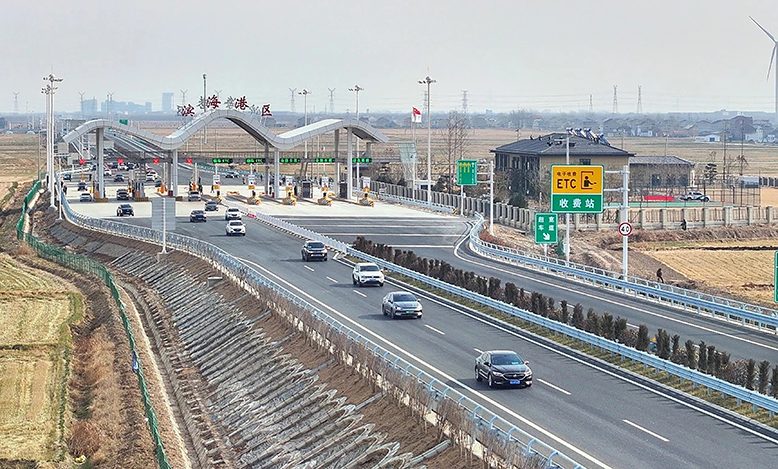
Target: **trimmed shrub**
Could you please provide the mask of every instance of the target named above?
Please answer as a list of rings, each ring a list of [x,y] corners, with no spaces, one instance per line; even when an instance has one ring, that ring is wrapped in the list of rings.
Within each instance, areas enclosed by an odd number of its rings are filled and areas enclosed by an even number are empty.
[[[716,353],[715,346],[709,344],[707,352],[707,360],[708,358],[707,369],[703,370],[709,374],[713,375],[715,371],[715,367],[714,358]]]
[[[746,378],[745,385],[746,389],[750,390],[754,390],[754,381],[756,377],[756,363],[754,359],[749,359],[746,365],[746,375],[745,380]]]
[[[560,303],[561,322],[566,323],[564,324],[569,324],[570,320],[570,316],[568,307],[568,303],[566,300],[562,300]]]
[[[495,299],[499,299],[502,293],[501,286],[501,280],[495,277],[490,277],[488,281],[488,297]],[[447,262],[443,264],[448,265]]]
[[[758,372],[758,392],[762,394],[767,394],[768,379],[770,370],[770,362],[766,360],[759,363]]]
[[[624,333],[628,327],[627,320],[623,318],[617,317],[614,323],[614,337],[621,342],[621,338]]]
[[[599,329],[599,318],[593,308],[589,308],[586,319],[585,324],[585,330],[596,335],[601,335]]]
[[[616,337],[615,330],[615,326],[613,316],[609,313],[605,312],[600,319],[599,332],[600,330],[601,335],[607,339],[614,340]]]
[[[681,363],[680,358],[680,335],[674,334],[671,339],[672,343],[671,360],[675,363]]]
[[[706,373],[707,367],[707,347],[704,341],[700,341],[698,348],[698,370]]]
[[[648,327],[642,324],[639,327],[637,341],[636,345],[636,349],[642,351],[647,351],[650,343]]]
[[[624,329],[617,338],[623,345],[631,347],[636,348],[638,340],[638,332],[633,329]]]
[[[686,358],[687,361],[686,366],[692,369],[697,369],[697,354],[693,340],[688,340],[685,342]]]
[[[774,398],[778,398],[778,365],[775,365],[772,371],[772,375],[770,383],[770,395]]]
[[[576,328],[581,330],[585,329],[585,319],[583,313],[583,307],[579,302],[574,306],[572,320],[572,325]]]
[[[513,305],[518,305],[519,291],[515,284],[511,282],[505,283],[504,293],[505,301]]]

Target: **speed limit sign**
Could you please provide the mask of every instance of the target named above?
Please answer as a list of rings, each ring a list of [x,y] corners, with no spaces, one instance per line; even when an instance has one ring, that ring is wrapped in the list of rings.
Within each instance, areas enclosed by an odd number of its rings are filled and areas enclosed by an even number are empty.
[[[619,233],[623,236],[629,236],[632,232],[632,225],[627,222],[623,222],[619,224],[618,229]]]

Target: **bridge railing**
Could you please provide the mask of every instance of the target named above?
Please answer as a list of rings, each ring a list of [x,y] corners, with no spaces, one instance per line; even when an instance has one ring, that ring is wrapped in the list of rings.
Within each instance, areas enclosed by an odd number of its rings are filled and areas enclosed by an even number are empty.
[[[499,435],[507,442],[519,446],[525,455],[539,458],[547,468],[583,468],[572,459],[507,421],[496,414],[407,361],[379,345],[258,272],[253,268],[213,244],[193,238],[169,232],[165,234],[168,248],[188,253],[207,261],[246,288],[258,292],[260,288],[267,288],[279,294],[293,303],[311,312],[314,317],[328,324],[331,329],[344,332],[350,340],[363,344],[390,366],[411,377],[427,388],[433,397],[434,411],[443,400],[450,400],[470,415],[476,430],[474,437],[483,443],[491,435]],[[73,211],[66,202],[64,206],[67,219],[78,226],[96,231],[160,245],[162,241],[161,232],[118,222],[88,217]],[[321,236],[272,217],[251,213],[247,215],[288,230],[300,235]],[[360,254],[345,244],[327,238],[327,244],[354,255]]]

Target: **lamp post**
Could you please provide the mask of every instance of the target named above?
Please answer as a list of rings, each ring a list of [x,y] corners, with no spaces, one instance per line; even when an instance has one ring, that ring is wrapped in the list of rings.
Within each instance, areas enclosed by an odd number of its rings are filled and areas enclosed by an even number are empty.
[[[308,122],[307,121],[307,95],[312,93],[308,90],[303,87],[303,90],[297,93],[304,96],[304,126],[307,126]],[[304,159],[307,160],[308,156],[308,151],[307,138],[304,143]],[[300,178],[305,177],[301,173]]]
[[[207,104],[206,79],[206,75],[204,72],[203,77],[203,112],[204,114],[207,110]],[[204,126],[203,129],[203,137],[202,141],[203,145],[207,145],[207,133],[206,126]]]
[[[357,125],[359,122],[359,92],[365,89],[356,84],[353,88],[349,88],[349,91],[355,92],[356,102],[356,117]],[[357,185],[360,186],[359,177],[359,170],[360,166],[359,159],[357,159],[356,173],[356,177]],[[359,139],[355,137],[354,139],[356,144],[356,157],[359,158]],[[360,191],[363,188],[359,187]],[[351,157],[351,155],[348,156]],[[351,177],[351,175],[348,176]]]
[[[430,115],[431,111],[430,106],[430,85],[437,82],[428,76],[423,80],[419,80],[418,83],[427,85],[427,110],[428,132],[428,141],[427,164],[428,173],[427,176],[427,199],[428,205],[431,205],[431,159],[431,122]]]
[[[53,114],[53,95],[58,88],[54,84],[64,80],[56,77],[52,73],[42,79],[50,83],[46,86],[43,91],[47,96],[47,168],[49,181],[50,201],[50,205],[53,209],[55,205],[54,200],[55,180],[54,176],[53,135],[54,131]]]

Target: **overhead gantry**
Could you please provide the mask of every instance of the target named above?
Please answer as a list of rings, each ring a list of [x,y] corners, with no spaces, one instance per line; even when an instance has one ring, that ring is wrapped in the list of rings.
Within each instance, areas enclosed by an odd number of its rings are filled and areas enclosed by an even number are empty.
[[[103,142],[105,129],[109,129],[138,139],[151,146],[171,153],[174,196],[178,195],[177,188],[178,149],[214,120],[225,119],[233,123],[264,145],[265,161],[270,162],[270,149],[273,148],[274,180],[274,197],[280,198],[280,179],[279,152],[297,147],[314,138],[330,132],[334,132],[334,154],[337,159],[339,150],[340,130],[345,129],[347,133],[347,164],[348,170],[347,187],[349,198],[353,192],[352,169],[352,135],[367,142],[367,156],[370,156],[372,143],[388,143],[388,137],[368,124],[354,119],[326,119],[276,135],[252,114],[236,110],[214,110],[200,115],[167,136],[162,136],[109,119],[98,119],[87,121],[64,136],[63,140],[69,144],[79,140],[82,136],[91,132],[96,131],[98,179],[98,194],[105,198]],[[338,181],[340,171],[336,171],[336,185]]]

